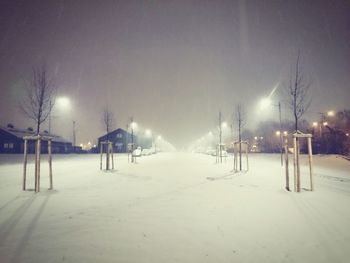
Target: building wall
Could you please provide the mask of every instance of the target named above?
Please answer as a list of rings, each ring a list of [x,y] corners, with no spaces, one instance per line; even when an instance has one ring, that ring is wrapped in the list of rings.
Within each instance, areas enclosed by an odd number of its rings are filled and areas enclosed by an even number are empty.
[[[24,151],[24,140],[21,138],[15,136],[7,132],[2,129],[0,129],[0,153],[23,153]],[[70,153],[72,148],[72,144],[67,142],[57,142],[53,141],[52,144],[52,153]],[[34,153],[35,151],[35,142],[33,141],[28,141],[27,148],[28,146],[28,153]],[[43,153],[47,153],[48,151],[48,142],[46,141],[42,141],[41,144],[41,152]]]
[[[117,129],[117,130],[110,132],[107,137],[107,134],[98,138],[98,149],[100,152],[101,142],[106,141],[107,141],[107,139],[112,142],[113,148],[113,152],[120,153],[124,153],[128,152],[128,146],[127,148],[128,143],[131,143],[131,134],[122,129]],[[133,135],[135,145],[137,145],[137,136]],[[106,146],[104,146],[103,150],[105,153],[106,149]]]
[[[0,130],[0,153],[20,153],[21,145],[21,139],[17,138],[17,137],[12,135],[1,129]]]

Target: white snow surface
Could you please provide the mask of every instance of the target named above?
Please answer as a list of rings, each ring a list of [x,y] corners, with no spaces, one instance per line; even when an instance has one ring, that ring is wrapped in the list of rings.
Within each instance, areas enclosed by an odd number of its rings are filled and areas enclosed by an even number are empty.
[[[115,171],[99,171],[99,155],[55,155],[53,160],[54,190],[48,190],[48,165],[43,161],[42,165],[41,192],[36,194],[32,190],[22,191],[22,155],[0,155],[0,262],[215,262],[350,262],[350,162],[335,156],[314,156],[315,192],[310,192],[307,165],[302,170],[302,193],[284,191],[285,180],[284,169],[280,164],[279,155],[250,154],[250,170],[246,173],[232,173],[232,157],[222,164],[215,164],[215,157],[205,155],[175,152],[159,154],[137,158],[137,164],[128,163],[127,155],[117,155]],[[28,188],[33,189],[33,164],[31,160],[28,169]],[[303,156],[302,164],[306,164],[307,157]],[[294,182],[291,175],[291,187]]]

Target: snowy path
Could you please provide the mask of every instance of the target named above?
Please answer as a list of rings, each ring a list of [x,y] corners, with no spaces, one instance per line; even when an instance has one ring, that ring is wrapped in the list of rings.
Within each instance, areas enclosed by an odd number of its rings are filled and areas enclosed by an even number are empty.
[[[0,262],[217,262],[350,262],[350,162],[334,157],[315,157],[315,192],[289,193],[283,190],[284,176],[278,155],[252,155],[250,159],[250,171],[245,174],[232,174],[232,160],[218,166],[213,157],[199,154],[175,153],[163,153],[152,156],[140,158],[135,165],[127,162],[126,156],[117,156],[117,170],[112,172],[99,171],[98,155],[56,156],[54,164],[54,191],[47,191],[46,165],[43,165],[42,192],[35,194],[31,191],[21,192],[21,156],[0,156]],[[302,187],[309,188],[305,178]]]

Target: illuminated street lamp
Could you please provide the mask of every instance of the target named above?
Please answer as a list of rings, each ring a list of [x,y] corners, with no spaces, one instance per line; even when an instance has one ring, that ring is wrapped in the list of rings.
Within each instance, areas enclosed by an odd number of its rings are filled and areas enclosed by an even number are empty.
[[[313,127],[317,127],[318,126],[318,122],[313,122],[312,125]]]
[[[56,100],[57,105],[61,108],[64,109],[66,109],[70,107],[70,99],[67,97],[58,97]]]
[[[71,103],[69,98],[67,97],[57,97],[53,103],[50,99],[49,104],[50,110],[48,118],[49,124],[48,130],[49,134],[51,134],[52,124],[52,118],[51,113],[54,106],[55,105],[57,105],[58,108],[63,110],[67,110],[71,108]]]
[[[275,134],[278,136],[282,135],[281,134],[281,133],[278,129],[278,132],[277,130]]]
[[[150,129],[146,129],[145,131],[145,135],[148,137],[149,137],[153,134],[152,133]]]
[[[281,104],[279,101],[278,104],[272,104],[270,97],[273,93],[275,89],[271,92],[270,96],[263,98],[260,102],[260,106],[262,110],[266,110],[269,106],[273,106],[278,107],[279,115],[280,130],[282,130],[282,125],[281,108]],[[283,167],[283,141],[281,131],[279,134],[280,138],[280,142],[281,164]]]
[[[336,114],[335,113],[334,111],[328,111],[327,114],[327,116],[332,117]]]

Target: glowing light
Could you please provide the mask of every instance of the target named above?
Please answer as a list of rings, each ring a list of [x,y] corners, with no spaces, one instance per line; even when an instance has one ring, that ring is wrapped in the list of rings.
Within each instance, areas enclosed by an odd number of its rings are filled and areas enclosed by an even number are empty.
[[[269,97],[265,97],[267,98],[263,98],[260,102],[260,105],[261,109],[265,109],[269,107],[271,105],[271,101]]]
[[[56,102],[59,108],[64,109],[66,109],[70,107],[70,102],[69,98],[65,97],[58,97],[56,100]]]
[[[227,126],[227,122],[222,122],[221,126],[222,128],[226,128]]]
[[[132,129],[136,129],[137,127],[137,123],[135,122],[131,122],[130,126]]]
[[[149,137],[150,136],[152,135],[152,131],[150,129],[146,129],[145,131],[145,135]]]
[[[317,122],[313,122],[312,125],[313,127],[317,127],[318,125],[318,123]]]
[[[328,110],[327,115],[331,117],[335,115],[335,112],[333,111],[329,111]]]
[[[281,135],[281,133],[278,129],[278,131],[276,131],[276,135],[279,136]]]
[[[326,126],[328,125],[328,122],[323,122],[323,125]]]
[[[284,135],[288,135],[288,132],[286,131],[283,132]]]
[[[256,140],[259,138],[256,136],[253,138]]]

